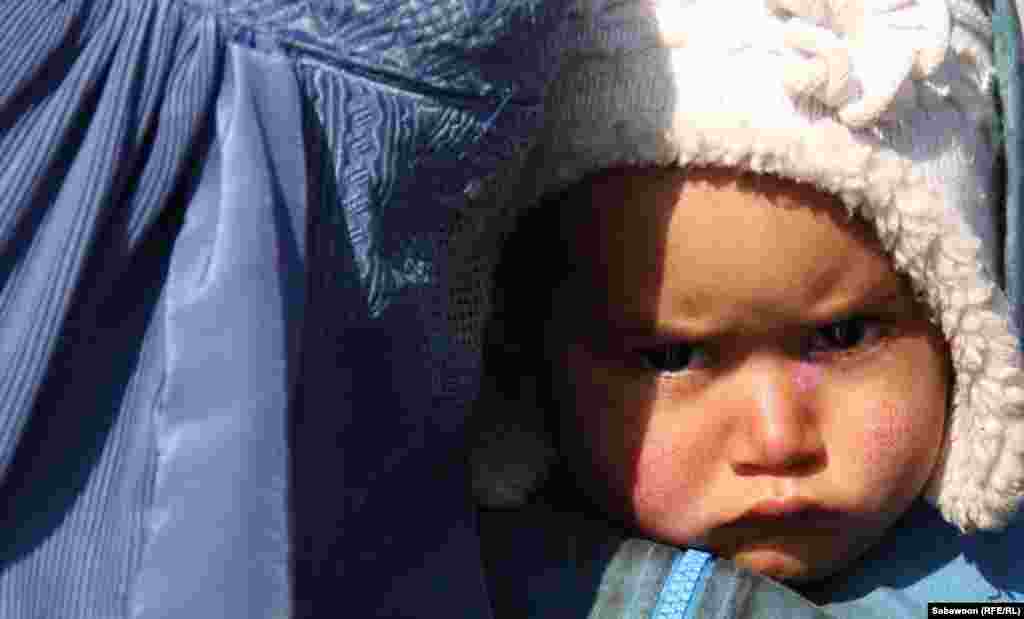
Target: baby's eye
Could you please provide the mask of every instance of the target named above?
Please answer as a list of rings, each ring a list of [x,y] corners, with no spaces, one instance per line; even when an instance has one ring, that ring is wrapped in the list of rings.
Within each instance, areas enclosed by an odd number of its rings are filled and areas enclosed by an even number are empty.
[[[858,347],[870,346],[878,341],[882,334],[882,327],[878,320],[861,317],[854,317],[828,324],[816,329],[810,339],[808,350],[809,354],[846,351]]]
[[[707,354],[702,346],[695,344],[680,342],[641,351],[641,356],[644,362],[649,368],[662,373],[678,373],[703,367],[707,362]]]

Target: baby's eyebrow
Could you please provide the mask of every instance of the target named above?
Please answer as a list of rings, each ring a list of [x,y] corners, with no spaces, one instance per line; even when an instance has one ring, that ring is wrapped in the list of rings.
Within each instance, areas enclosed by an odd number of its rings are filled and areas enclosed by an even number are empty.
[[[615,320],[609,321],[606,325],[609,336],[629,347],[637,347],[670,341],[695,342],[719,337],[730,331],[729,324],[714,324],[708,321],[692,317],[676,315],[670,318],[650,316],[629,318],[619,321]]]
[[[793,316],[779,318],[779,323],[791,327],[809,327],[820,326],[846,319],[862,314],[870,314],[902,318],[911,316],[920,309],[908,285],[900,277],[874,281],[848,294],[828,299],[820,306]],[[702,315],[692,316],[680,311],[669,316],[640,316],[627,313],[606,318],[606,327],[610,336],[631,346],[640,346],[667,340],[697,342],[745,331],[746,327],[725,316]]]
[[[867,312],[891,315],[906,315],[914,312],[919,308],[914,295],[907,281],[900,274],[871,282],[855,291],[837,298],[829,298],[813,312],[813,322],[830,322],[842,317]]]

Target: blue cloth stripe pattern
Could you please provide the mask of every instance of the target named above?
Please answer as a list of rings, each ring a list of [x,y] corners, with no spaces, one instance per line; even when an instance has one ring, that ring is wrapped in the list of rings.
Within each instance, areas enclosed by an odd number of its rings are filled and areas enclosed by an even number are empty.
[[[17,2],[7,8],[2,26],[0,124],[0,155],[7,164],[0,172],[3,206],[0,216],[0,323],[4,334],[0,341],[0,446],[5,514],[1,536],[0,617],[128,617],[131,592],[138,575],[155,472],[152,417],[161,379],[164,354],[150,324],[172,240],[168,234],[148,234],[156,219],[177,203],[194,163],[205,111],[216,101],[218,52],[213,22],[169,3],[151,2]]]

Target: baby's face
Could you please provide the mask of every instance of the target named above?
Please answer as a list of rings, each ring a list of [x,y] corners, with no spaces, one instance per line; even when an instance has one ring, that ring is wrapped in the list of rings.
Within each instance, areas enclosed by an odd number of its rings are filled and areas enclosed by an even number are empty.
[[[601,505],[648,535],[673,544],[708,548],[749,568],[781,579],[810,580],[834,572],[871,546],[920,493],[936,462],[943,436],[949,374],[946,346],[864,223],[850,219],[834,198],[809,187],[776,179],[713,171],[630,170],[607,173],[594,181],[567,213],[563,229],[572,233],[569,249],[577,268],[555,295],[553,317],[545,334],[556,397],[565,404],[561,422],[562,447],[582,484]]]

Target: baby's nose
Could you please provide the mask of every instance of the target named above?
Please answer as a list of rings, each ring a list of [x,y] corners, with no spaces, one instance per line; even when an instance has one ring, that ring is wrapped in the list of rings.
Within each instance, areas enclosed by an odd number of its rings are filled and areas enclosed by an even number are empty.
[[[818,379],[813,371],[788,359],[776,357],[749,359],[735,374],[731,386],[735,390],[731,396],[733,400],[731,408],[739,417],[732,440],[731,458],[733,469],[741,475],[783,475],[806,474],[820,468],[825,462],[825,443],[820,429],[815,394]]]

